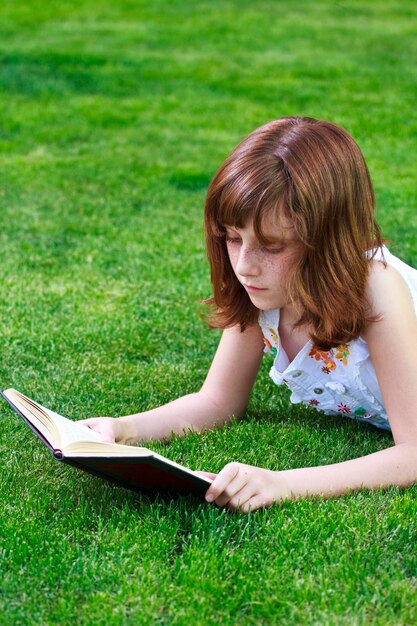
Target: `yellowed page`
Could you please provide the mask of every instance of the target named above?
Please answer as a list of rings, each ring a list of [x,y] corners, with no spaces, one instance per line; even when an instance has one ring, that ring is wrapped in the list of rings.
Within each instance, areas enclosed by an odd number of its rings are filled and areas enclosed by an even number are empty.
[[[27,403],[25,397],[21,394],[13,389],[9,389],[3,392],[5,396],[7,396],[15,407],[25,416],[50,444],[54,448],[59,447],[60,443],[60,438],[58,429],[54,423],[49,417],[40,412],[33,406]]]
[[[71,443],[77,441],[82,440],[90,442],[96,442],[100,441],[100,435],[94,431],[72,421],[50,410],[13,389],[8,389],[4,393],[12,402],[31,422],[51,444],[55,448],[61,450]]]
[[[145,448],[102,442],[98,433],[53,411],[41,405],[13,389],[9,389],[3,392],[23,415],[35,426],[55,450],[60,450],[65,454],[74,456],[78,454],[86,456],[93,454],[102,454],[106,456],[148,456],[153,453]]]
[[[146,448],[135,446],[128,446],[120,444],[108,443],[100,441],[88,441],[74,440],[64,447],[66,456],[94,456],[123,457],[156,456],[152,451]]]

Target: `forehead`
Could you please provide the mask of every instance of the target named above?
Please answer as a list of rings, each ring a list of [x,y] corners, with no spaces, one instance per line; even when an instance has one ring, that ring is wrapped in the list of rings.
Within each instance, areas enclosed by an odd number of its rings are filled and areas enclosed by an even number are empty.
[[[291,220],[282,211],[277,215],[267,215],[260,220],[259,229],[262,236],[267,239],[280,239],[287,240],[296,238],[294,226]]]

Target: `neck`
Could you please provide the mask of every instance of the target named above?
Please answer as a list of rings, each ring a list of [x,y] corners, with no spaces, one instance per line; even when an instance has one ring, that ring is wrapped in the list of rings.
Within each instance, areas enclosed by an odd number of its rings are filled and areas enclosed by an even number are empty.
[[[300,316],[300,312],[296,305],[297,304],[290,304],[280,309],[280,326],[283,326],[287,328],[293,328],[295,324],[298,320]]]
[[[280,311],[279,329],[278,330],[281,344],[291,363],[299,352],[306,344],[310,338],[310,329],[308,325],[304,325],[296,328],[294,326],[299,317],[299,312],[296,311],[294,307],[290,308],[286,307]]]

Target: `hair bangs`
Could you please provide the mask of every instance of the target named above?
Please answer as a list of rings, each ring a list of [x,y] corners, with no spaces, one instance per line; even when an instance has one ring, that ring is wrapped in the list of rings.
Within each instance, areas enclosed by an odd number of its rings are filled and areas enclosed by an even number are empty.
[[[263,243],[270,243],[270,238],[265,234],[263,225],[267,219],[277,223],[285,205],[283,195],[287,195],[281,185],[277,184],[277,177],[272,180],[266,176],[260,183],[258,171],[246,171],[234,177],[223,186],[218,196],[214,213],[212,217],[213,235],[224,236],[226,226],[244,228],[249,222],[253,223],[254,230],[259,240]]]

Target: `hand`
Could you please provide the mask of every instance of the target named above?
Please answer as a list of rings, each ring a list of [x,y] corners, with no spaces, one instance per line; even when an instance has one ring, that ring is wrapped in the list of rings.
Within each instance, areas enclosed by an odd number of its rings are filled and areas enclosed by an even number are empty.
[[[288,490],[279,472],[273,471],[234,462],[226,465],[218,475],[205,473],[207,476],[215,478],[207,491],[205,497],[208,502],[214,502],[219,506],[226,506],[233,511],[238,510],[247,513],[262,507],[267,507],[290,496]]]
[[[117,419],[108,417],[96,417],[78,421],[77,423],[96,432],[100,435],[103,442],[110,443],[118,443],[122,437],[121,426]]]

